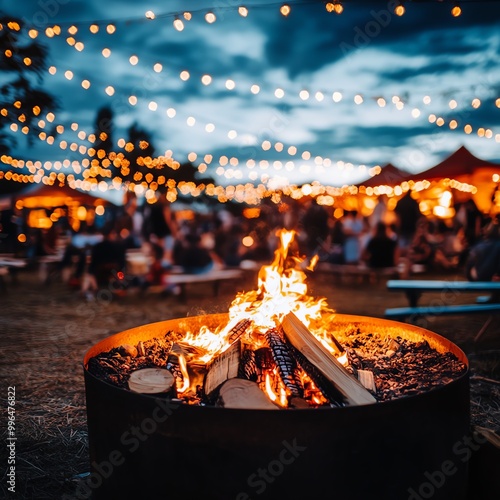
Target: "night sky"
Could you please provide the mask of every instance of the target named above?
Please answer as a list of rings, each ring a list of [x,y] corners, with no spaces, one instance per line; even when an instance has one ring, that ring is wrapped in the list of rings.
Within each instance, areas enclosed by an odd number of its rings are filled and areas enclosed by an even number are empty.
[[[196,166],[211,154],[210,172],[220,184],[275,178],[274,184],[318,180],[325,184],[340,185],[366,179],[370,167],[390,162],[413,173],[426,170],[464,144],[479,158],[500,161],[500,96],[500,2],[461,2],[463,14],[455,19],[450,13],[453,2],[405,2],[406,14],[400,18],[393,13],[394,2],[345,1],[343,14],[327,13],[324,2],[290,3],[291,11],[287,18],[279,13],[280,3],[246,2],[248,17],[237,14],[240,4],[231,0],[177,2],[173,1],[121,2],[115,0],[1,1],[2,12],[20,17],[40,31],[38,39],[49,48],[49,64],[57,69],[56,75],[44,74],[43,86],[61,102],[54,124],[64,124],[66,132],[51,146],[38,140],[29,148],[21,137],[12,156],[36,161],[78,159],[79,155],[57,147],[59,140],[78,140],[70,125],[77,122],[79,131],[92,133],[98,107],[111,106],[115,117],[114,142],[125,136],[127,128],[135,122],[152,134],[156,155],[170,149],[177,160],[184,163],[191,152]],[[82,52],[67,44],[68,28],[74,24],[78,29],[73,39],[84,44]],[[43,33],[47,26],[60,25],[64,34],[48,39]],[[172,26],[177,15],[185,22],[181,33]],[[205,14],[211,10],[218,17],[213,24],[206,23]],[[491,138],[477,136],[478,128],[490,129]],[[431,115],[445,120],[441,127],[429,121]],[[189,22],[181,16],[187,7],[193,16]],[[90,33],[89,26],[95,23],[100,27],[97,34]],[[112,36],[105,31],[109,23],[117,28]],[[92,83],[88,91],[81,88],[82,79]],[[147,10],[154,11],[155,19],[145,19]],[[101,54],[106,47],[112,51],[108,59]],[[190,74],[186,82],[179,77],[184,70]],[[70,81],[63,75],[68,69],[74,74]],[[136,106],[129,103],[130,95],[138,98]],[[467,123],[473,128],[470,135],[463,131]],[[104,90],[111,86],[115,91],[110,97]],[[300,91],[308,91],[308,99],[301,99]],[[450,119],[457,121],[456,129],[450,129]],[[139,58],[136,65],[130,63],[131,55]],[[257,84],[260,90],[256,95],[250,89]],[[159,73],[153,67],[162,64]],[[387,105],[380,107],[382,97]]]

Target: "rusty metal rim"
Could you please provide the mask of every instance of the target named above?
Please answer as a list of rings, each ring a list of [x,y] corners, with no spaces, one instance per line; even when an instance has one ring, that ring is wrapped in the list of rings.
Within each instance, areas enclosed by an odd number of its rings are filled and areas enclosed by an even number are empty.
[[[389,334],[397,334],[409,340],[427,340],[431,346],[441,352],[451,352],[462,362],[467,366],[467,371],[459,377],[445,386],[437,387],[418,395],[405,397],[379,403],[384,406],[398,404],[403,400],[425,397],[428,393],[436,394],[457,383],[469,376],[469,362],[464,352],[455,344],[448,339],[436,333],[418,326],[386,319],[355,315],[337,314],[336,319],[338,325],[351,325],[372,326]],[[123,392],[123,389],[96,377],[87,370],[88,359],[98,354],[123,344],[135,344],[140,340],[148,340],[163,335],[175,327],[179,329],[179,325],[184,325],[191,328],[202,325],[223,324],[228,321],[228,313],[172,319],[143,325],[117,333],[102,340],[88,349],[84,357],[83,366],[86,375],[116,391]],[[252,410],[226,409],[208,406],[184,405],[195,411],[203,411],[260,412],[263,410]],[[352,411],[367,405],[338,408],[317,408],[295,409],[295,411],[307,411],[311,412],[326,411]],[[155,398],[155,395],[139,394],[134,393],[135,397]],[[266,412],[283,411],[279,410],[266,410]],[[287,409],[287,411],[294,411],[294,409]]]

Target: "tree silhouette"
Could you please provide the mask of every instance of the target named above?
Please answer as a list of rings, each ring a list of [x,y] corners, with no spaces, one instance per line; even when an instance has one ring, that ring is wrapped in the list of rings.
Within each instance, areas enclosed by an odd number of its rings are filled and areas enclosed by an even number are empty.
[[[23,131],[30,145],[42,129],[37,123],[46,113],[56,111],[59,107],[57,100],[51,95],[37,87],[36,83],[42,82],[42,75],[47,67],[47,49],[44,45],[28,36],[28,29],[20,19],[10,18],[1,16],[0,21],[0,71],[4,77],[4,82],[0,87],[0,150],[4,153],[9,151],[17,142],[15,136],[5,131],[14,123],[20,129],[26,127]]]

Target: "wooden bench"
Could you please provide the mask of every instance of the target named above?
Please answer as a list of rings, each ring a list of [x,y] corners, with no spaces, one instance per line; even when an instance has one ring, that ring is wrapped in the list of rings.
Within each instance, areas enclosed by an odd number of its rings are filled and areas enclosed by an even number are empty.
[[[371,282],[375,282],[382,278],[399,277],[399,271],[397,267],[375,268],[370,268],[364,265],[348,264],[334,264],[326,262],[319,262],[314,271],[317,274],[325,273],[342,278],[346,277],[349,278],[359,278],[366,279]]]
[[[187,297],[186,289],[187,285],[192,284],[213,283],[213,296],[218,296],[221,282],[226,281],[233,281],[241,279],[243,276],[243,271],[239,269],[215,269],[204,273],[196,274],[181,274],[173,273],[168,276],[168,284],[179,286],[180,292],[178,296],[180,301],[186,301]],[[163,285],[155,285],[148,288],[148,292],[155,293],[160,293],[164,291],[166,287]]]
[[[480,282],[433,280],[388,280],[387,285],[387,290],[404,292],[409,302],[409,307],[389,308],[385,310],[384,317],[395,319],[415,318],[423,316],[459,315],[476,314],[487,314],[491,315],[500,313],[500,302],[488,302],[484,296],[477,296],[475,303],[457,304],[453,303],[459,293],[472,293],[481,292],[500,293],[500,282]],[[442,296],[431,305],[419,306],[418,302],[423,292],[438,293]],[[492,315],[475,337],[475,342],[479,339],[491,322]]]

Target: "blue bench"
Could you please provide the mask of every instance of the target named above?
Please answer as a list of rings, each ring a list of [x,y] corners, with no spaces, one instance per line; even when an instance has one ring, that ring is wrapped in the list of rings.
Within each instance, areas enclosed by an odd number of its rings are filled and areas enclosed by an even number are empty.
[[[389,280],[386,285],[388,290],[404,292],[409,302],[409,307],[389,308],[385,310],[384,317],[395,319],[415,318],[422,316],[485,314],[491,315],[500,313],[500,302],[488,302],[484,296],[477,296],[475,303],[459,304],[454,303],[458,294],[465,292],[471,293],[488,292],[494,294],[500,294],[500,282],[479,282],[432,280]],[[431,305],[419,306],[418,301],[424,292],[440,293],[441,297]],[[492,315],[473,339],[477,341],[492,321]]]

